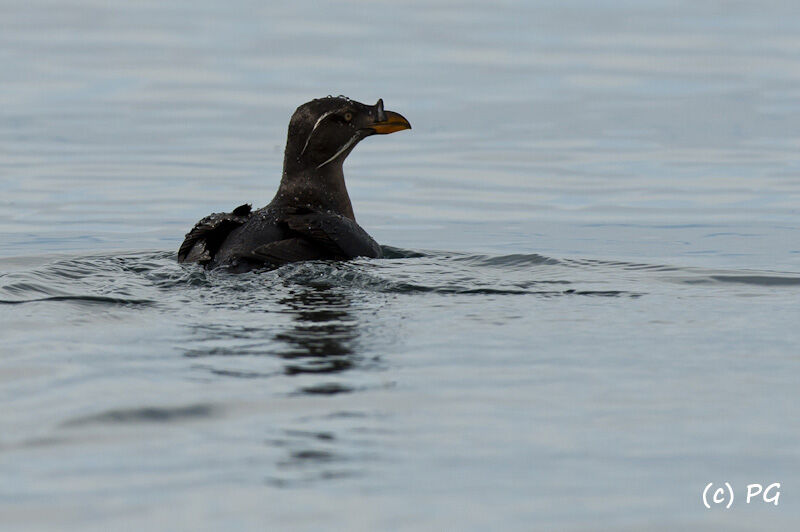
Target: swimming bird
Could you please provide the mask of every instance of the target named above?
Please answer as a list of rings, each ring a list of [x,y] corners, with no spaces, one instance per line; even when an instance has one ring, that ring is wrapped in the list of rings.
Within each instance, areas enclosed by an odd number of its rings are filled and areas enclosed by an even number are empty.
[[[182,263],[198,263],[208,268],[227,267],[232,271],[246,271],[261,267],[278,266],[290,262],[327,259],[342,260],[358,257],[380,258],[381,247],[356,221],[344,180],[343,163],[355,146],[366,137],[376,134],[388,134],[411,128],[410,123],[399,113],[384,110],[382,98],[374,105],[367,105],[341,96],[329,97],[309,101],[296,109],[289,123],[282,176],[275,198],[265,207],[255,210],[247,203],[228,213],[214,213],[200,220],[186,236],[178,252],[178,261]]]

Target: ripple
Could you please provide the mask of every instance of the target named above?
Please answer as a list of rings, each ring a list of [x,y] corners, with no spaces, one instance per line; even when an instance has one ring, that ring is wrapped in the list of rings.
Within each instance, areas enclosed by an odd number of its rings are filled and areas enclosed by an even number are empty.
[[[800,286],[800,277],[772,276],[746,275],[715,275],[710,278],[721,283],[728,283],[745,284],[759,286]]]
[[[280,303],[279,312],[295,313],[300,309],[314,309],[317,321],[326,323],[327,329],[297,330],[296,338],[306,337],[301,352],[307,352],[310,345],[319,344],[320,351],[328,348],[320,334],[334,336],[348,327],[334,318],[345,318],[353,296],[371,294],[375,296],[427,294],[473,297],[498,296],[530,296],[548,298],[567,296],[607,297],[640,297],[650,291],[643,289],[658,280],[675,281],[677,276],[659,278],[653,274],[677,273],[681,282],[688,285],[710,283],[786,288],[800,286],[800,276],[789,273],[742,271],[717,271],[666,265],[586,258],[555,258],[537,254],[515,254],[497,255],[413,250],[384,246],[386,259],[361,259],[345,262],[317,261],[289,264],[278,268],[235,274],[223,270],[207,271],[195,265],[178,265],[171,251],[82,256],[61,259],[29,268],[0,274],[0,305],[43,304],[64,302],[86,306],[136,308],[154,307],[170,314],[187,305],[203,304],[222,309],[273,309]],[[261,345],[257,342],[249,346],[239,346],[241,352],[261,352]],[[319,295],[321,291],[349,294],[345,299]],[[213,353],[203,348],[198,356]],[[254,327],[246,336],[261,329]],[[299,292],[305,300],[296,300]]]
[[[115,409],[88,416],[76,418],[64,422],[61,426],[68,427],[95,424],[121,424],[144,423],[169,423],[183,420],[209,418],[216,414],[216,408],[207,404],[198,404],[182,407],[146,407],[127,409]]]
[[[397,247],[386,245],[382,245],[381,248],[383,254],[383,258],[391,260],[394,259],[415,258],[419,258],[427,256],[425,253],[419,251],[409,250]]]
[[[353,387],[344,385],[337,383],[324,383],[316,385],[302,388],[297,392],[298,394],[313,395],[334,395],[346,393],[352,393],[356,389]]]
[[[58,301],[93,304],[108,304],[126,306],[152,306],[156,304],[156,301],[134,299],[118,298],[102,296],[80,295],[65,295],[23,300],[0,300],[0,304],[12,305],[29,303]]]
[[[492,267],[503,268],[562,264],[559,260],[537,254],[510,254],[508,255],[495,256],[485,255],[471,255],[455,258],[452,260],[464,262],[477,267]]]

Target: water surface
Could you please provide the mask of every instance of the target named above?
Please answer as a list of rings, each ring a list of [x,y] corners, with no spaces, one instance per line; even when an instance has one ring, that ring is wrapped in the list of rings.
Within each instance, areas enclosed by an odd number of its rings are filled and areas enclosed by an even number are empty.
[[[793,529],[800,521],[800,507],[792,494],[800,472],[797,380],[800,310],[800,134],[800,20],[794,3],[556,2],[291,2],[48,2],[0,2],[0,510],[0,528],[14,530],[141,528],[171,530],[558,530]],[[385,247],[386,259],[307,263],[238,275],[177,265],[175,251],[192,223],[208,213],[271,200],[280,175],[286,124],[295,107],[310,98],[339,93],[370,103],[380,98],[413,123],[413,131],[366,140],[350,156],[345,171],[358,221]],[[704,509],[700,495],[707,482],[732,482],[739,498],[730,510]],[[747,483],[783,483],[780,506],[742,502]]]

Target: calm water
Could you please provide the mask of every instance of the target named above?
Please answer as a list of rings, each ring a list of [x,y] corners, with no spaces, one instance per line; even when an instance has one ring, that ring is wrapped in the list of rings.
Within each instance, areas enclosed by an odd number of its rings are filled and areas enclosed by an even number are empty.
[[[714,530],[786,530],[798,527],[800,312],[800,11],[793,2],[459,2],[148,2],[0,2],[0,530]],[[367,140],[350,156],[345,170],[358,221],[386,247],[387,259],[302,264],[238,276],[176,265],[176,249],[193,223],[209,212],[269,202],[278,184],[287,119],[298,104],[315,97],[339,93],[404,113],[415,130]],[[705,510],[700,497],[705,485],[727,481],[737,490],[733,508]],[[782,482],[780,504],[744,503],[746,484]]]

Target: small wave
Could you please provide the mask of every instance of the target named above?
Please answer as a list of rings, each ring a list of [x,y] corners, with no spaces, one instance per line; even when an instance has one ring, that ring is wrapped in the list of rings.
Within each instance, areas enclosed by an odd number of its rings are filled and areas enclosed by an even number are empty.
[[[452,258],[454,261],[461,262],[479,267],[495,267],[499,268],[527,266],[552,265],[562,264],[559,260],[541,255],[537,254],[514,254],[494,256],[478,254]]]
[[[442,251],[431,251],[425,252],[405,249],[388,246],[381,246],[384,253],[384,259],[429,258],[453,262],[478,267],[495,267],[499,268],[510,267],[546,265],[554,265],[561,264],[560,260],[538,254],[516,254],[498,255],[476,254]]]
[[[156,306],[199,299],[218,307],[236,307],[256,305],[276,298],[285,298],[294,286],[388,294],[426,294],[477,296],[583,296],[616,297],[642,295],[614,287],[598,290],[580,287],[581,279],[569,279],[570,266],[576,265],[611,268],[632,267],[629,263],[560,260],[537,254],[488,255],[447,252],[424,252],[384,246],[386,258],[407,259],[400,264],[391,261],[364,259],[343,262],[329,261],[313,261],[290,264],[274,269],[235,274],[223,270],[207,271],[195,265],[177,265],[174,252],[162,252],[81,257],[59,260],[28,271],[16,271],[5,277],[6,284],[0,287],[0,304],[13,305],[42,302],[68,302],[91,305],[112,305],[132,307]],[[555,290],[555,285],[566,285],[564,290]],[[647,265],[635,265],[636,269],[646,269]]]
[[[383,287],[383,291],[391,293],[431,293],[449,295],[532,295],[552,297],[569,295],[615,297],[625,296],[636,297],[642,295],[637,293],[615,290],[579,290],[575,289],[557,290],[539,290],[504,288],[474,287],[460,286],[433,286],[415,285],[407,283],[398,283],[392,286]]]
[[[177,265],[174,252],[163,251],[63,258],[27,269],[3,273],[0,288],[0,305],[63,302],[86,305],[110,305],[124,307],[159,307],[169,310],[195,300],[218,308],[265,307],[291,297],[297,287],[346,292],[382,294],[429,294],[461,296],[539,296],[640,297],[653,282],[738,285],[786,288],[800,286],[800,276],[791,272],[716,270],[589,258],[555,258],[537,254],[476,254],[442,251],[423,251],[382,246],[387,260],[359,259],[351,261],[310,261],[241,274],[234,274],[221,270],[207,271],[195,265]],[[333,308],[330,300],[325,308]]]
[[[384,259],[391,259],[418,258],[427,256],[426,254],[418,251],[404,249],[402,248],[386,245],[382,245],[381,248]]]
[[[154,301],[143,299],[131,299],[102,296],[80,295],[65,295],[61,296],[54,296],[22,300],[0,300],[0,304],[11,305],[30,303],[59,301],[94,304],[108,304],[126,306],[151,306],[157,303]]]
[[[156,252],[152,253],[129,253],[110,255],[96,255],[60,259],[24,270],[18,270],[3,274],[0,286],[0,305],[15,305],[31,303],[63,302],[92,305],[110,305],[132,307],[156,306],[160,299],[157,295],[161,285],[184,281],[188,285],[197,276],[197,272],[185,272],[173,262],[174,253]]]
[[[562,259],[561,264],[572,267],[595,269],[608,269],[628,271],[643,271],[668,272],[681,270],[682,269],[674,266],[659,264],[636,263],[624,261],[616,261],[597,259],[568,258],[570,259]]]
[[[709,278],[716,282],[723,283],[743,284],[759,286],[800,286],[800,277],[776,276],[754,275],[713,275]]]
[[[61,425],[65,427],[80,426],[92,424],[120,424],[143,423],[159,423],[179,421],[189,419],[210,418],[217,410],[211,405],[205,404],[199,404],[182,407],[147,407],[128,409],[119,409],[111,410],[97,414],[71,419]]]

